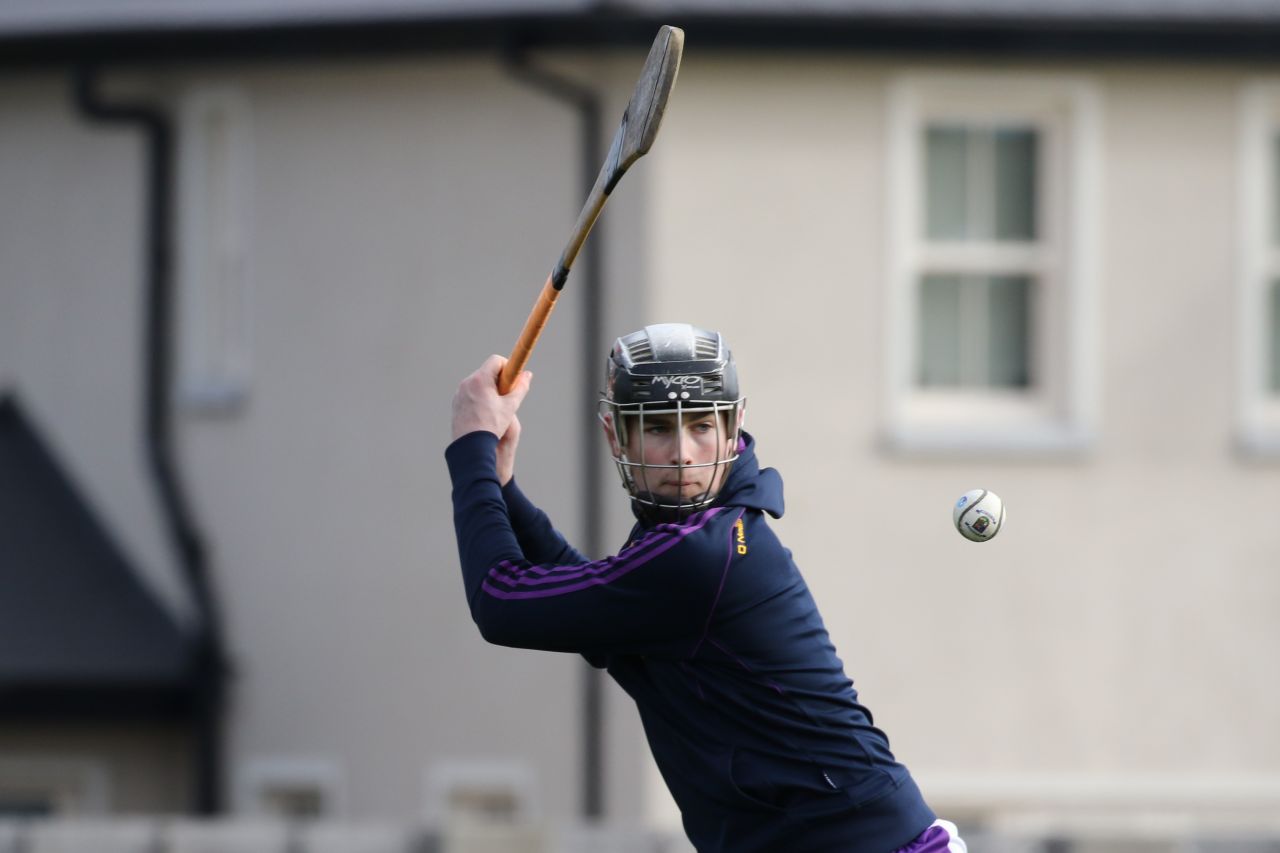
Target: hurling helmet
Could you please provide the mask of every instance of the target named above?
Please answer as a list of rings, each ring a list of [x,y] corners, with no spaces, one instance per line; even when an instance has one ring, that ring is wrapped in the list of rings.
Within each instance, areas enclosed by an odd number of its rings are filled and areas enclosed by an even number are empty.
[[[741,397],[735,360],[720,334],[688,324],[655,324],[617,339],[609,355],[605,391],[600,401],[601,419],[611,437],[611,449],[623,483],[641,514],[652,520],[678,520],[712,504],[738,455],[745,399]],[[703,437],[699,461],[691,461],[684,442],[698,442],[690,437],[695,431]],[[681,438],[672,451],[671,435]]]

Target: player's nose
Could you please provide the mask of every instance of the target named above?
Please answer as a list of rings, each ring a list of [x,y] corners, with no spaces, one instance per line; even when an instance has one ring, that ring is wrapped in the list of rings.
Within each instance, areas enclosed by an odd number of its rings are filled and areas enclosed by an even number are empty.
[[[672,457],[671,464],[691,465],[693,463],[692,454],[693,442],[689,436],[685,435],[683,429],[676,432],[672,445]]]

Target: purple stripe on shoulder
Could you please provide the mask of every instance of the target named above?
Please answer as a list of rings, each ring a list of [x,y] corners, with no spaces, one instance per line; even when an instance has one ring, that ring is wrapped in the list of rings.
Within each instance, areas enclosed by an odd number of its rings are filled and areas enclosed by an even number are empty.
[[[482,589],[491,596],[504,599],[523,599],[548,597],[574,592],[593,586],[611,583],[669,550],[690,534],[702,528],[723,509],[713,508],[681,525],[663,525],[667,530],[665,536],[648,536],[634,547],[615,557],[574,567],[576,572],[548,579],[555,582],[579,581],[551,588],[524,590],[503,589],[486,579],[482,584]],[[503,577],[490,571],[492,579],[507,586],[529,586],[544,582],[521,575],[513,577]]]

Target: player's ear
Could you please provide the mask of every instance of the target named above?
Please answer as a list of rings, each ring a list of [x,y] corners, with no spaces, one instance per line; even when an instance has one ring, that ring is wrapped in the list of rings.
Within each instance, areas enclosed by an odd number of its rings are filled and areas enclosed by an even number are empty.
[[[616,458],[620,456],[620,449],[618,445],[613,423],[613,417],[611,413],[604,413],[599,415],[601,425],[612,454]]]

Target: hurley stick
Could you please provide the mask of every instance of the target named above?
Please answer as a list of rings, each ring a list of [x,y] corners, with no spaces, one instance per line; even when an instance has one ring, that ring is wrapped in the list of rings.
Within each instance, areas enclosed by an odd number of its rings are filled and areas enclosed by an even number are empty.
[[[654,41],[602,168],[573,229],[557,265],[549,276],[499,377],[499,392],[506,394],[527,362],[567,279],[571,267],[610,194],[628,168],[650,149],[656,137],[670,93],[675,83],[683,48],[684,34],[682,29],[663,25]]]

